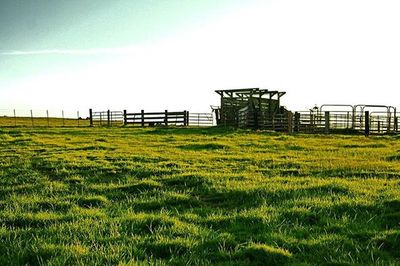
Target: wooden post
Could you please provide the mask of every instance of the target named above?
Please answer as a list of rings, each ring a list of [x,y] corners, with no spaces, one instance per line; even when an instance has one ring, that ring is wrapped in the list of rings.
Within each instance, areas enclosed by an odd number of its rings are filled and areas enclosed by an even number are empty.
[[[123,119],[124,121],[123,122],[125,127],[127,124],[127,110],[123,110]]]
[[[46,110],[47,121],[47,125],[49,128],[49,114],[48,110]]]
[[[289,134],[293,133],[293,114],[292,112],[288,112],[287,115],[287,131]]]
[[[17,126],[16,112],[15,108],[13,111],[14,113],[14,125]]]
[[[79,111],[77,111],[77,117],[78,121],[77,119],[78,127],[80,126],[80,122],[79,119],[80,121]]]
[[[62,110],[62,126],[64,127],[65,126],[64,117],[64,110]]]
[[[331,112],[327,111],[325,113],[325,133],[328,134],[329,134],[330,128],[330,113]]]
[[[90,123],[90,127],[93,127],[93,114],[92,109],[89,109],[89,115]]]
[[[275,117],[273,114],[271,117],[272,121],[271,119],[272,125],[272,130],[275,131]]]
[[[165,116],[164,120],[165,126],[168,126],[168,110],[165,110]]]
[[[314,114],[310,112],[310,127],[312,132],[314,132]]]
[[[395,116],[394,119],[394,126],[395,128],[394,129],[397,134],[398,132],[398,117]]]
[[[111,124],[111,115],[110,110],[107,110],[107,126],[110,126]]]
[[[33,128],[34,125],[33,112],[34,111],[30,110],[31,116],[31,122]]]
[[[295,112],[294,123],[294,132],[299,132],[300,130],[300,114],[299,112]]]
[[[144,110],[141,110],[141,126],[144,127]]]
[[[365,136],[369,136],[370,132],[370,118],[369,111],[365,111]]]
[[[187,121],[186,117],[187,119],[186,112],[187,112],[185,109],[183,113],[184,117],[184,121],[183,125],[186,126],[187,126]]]
[[[190,126],[190,120],[189,111],[186,111],[186,126]]]
[[[381,121],[378,120],[378,133],[380,133],[381,129]]]

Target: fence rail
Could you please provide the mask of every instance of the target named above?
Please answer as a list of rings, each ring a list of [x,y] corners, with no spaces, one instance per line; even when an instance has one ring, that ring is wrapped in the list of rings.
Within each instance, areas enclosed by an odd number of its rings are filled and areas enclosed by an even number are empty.
[[[212,126],[214,125],[214,121],[213,114],[211,113],[190,113],[189,116],[189,125],[192,126],[199,126],[197,127],[206,126]]]
[[[349,131],[366,133],[366,135],[371,134],[399,133],[399,118],[394,114],[383,112],[371,112],[367,111],[363,112],[348,112],[336,111],[334,112],[327,111],[323,112],[296,112],[294,116],[294,126],[298,132],[319,133],[329,133],[333,131]]]
[[[170,111],[166,110],[162,112],[146,112],[143,110],[139,111],[141,112],[131,113],[125,110],[123,111],[94,111],[90,108],[89,112],[90,118],[90,126],[98,126],[96,125],[104,126],[143,126],[141,127],[150,126],[195,126],[199,127],[214,126],[214,117],[212,113],[190,113],[186,110],[182,111]]]
[[[176,126],[188,126],[188,118],[189,112],[185,111],[179,112],[169,112],[167,109],[163,112],[147,112],[147,113],[143,110],[139,113],[127,113],[125,110],[123,113],[123,117],[124,125],[133,124],[131,125],[152,126],[162,125],[169,126],[171,125]]]

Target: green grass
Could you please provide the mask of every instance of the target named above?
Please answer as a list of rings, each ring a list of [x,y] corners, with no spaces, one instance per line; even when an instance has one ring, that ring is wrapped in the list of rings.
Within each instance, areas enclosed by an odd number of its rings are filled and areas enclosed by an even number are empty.
[[[400,138],[395,136],[370,137],[343,135],[291,135],[263,132],[239,131],[217,128],[204,129],[132,128],[6,128],[0,129],[0,265],[149,265],[396,265],[400,265]]]

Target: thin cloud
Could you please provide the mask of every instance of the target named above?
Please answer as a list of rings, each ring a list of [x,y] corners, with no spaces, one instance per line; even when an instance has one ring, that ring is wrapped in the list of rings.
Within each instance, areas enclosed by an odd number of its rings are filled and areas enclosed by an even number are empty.
[[[39,55],[106,55],[131,54],[135,52],[133,48],[101,48],[97,49],[61,49],[39,50],[18,50],[4,51],[0,51],[0,55],[5,56],[16,56]]]

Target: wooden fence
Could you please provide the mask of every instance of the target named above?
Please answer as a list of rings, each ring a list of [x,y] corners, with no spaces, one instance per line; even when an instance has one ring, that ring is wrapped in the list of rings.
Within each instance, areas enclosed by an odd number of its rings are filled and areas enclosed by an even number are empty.
[[[214,125],[214,118],[212,113],[190,113],[186,110],[182,111],[173,112],[166,110],[163,112],[147,112],[143,111],[135,113],[131,113],[125,110],[123,111],[110,111],[112,110],[94,112],[91,108],[89,111],[90,123],[91,126],[130,126],[128,125],[145,127],[150,126],[194,126],[201,127]]]
[[[103,126],[108,126],[119,125],[123,124],[124,119],[123,112],[121,111],[109,111],[111,110],[103,111],[93,112],[91,108],[89,111],[90,125],[92,126],[96,125]]]
[[[170,126],[188,126],[188,120],[189,112],[185,111],[177,112],[169,112],[167,109],[163,112],[145,112],[142,109],[140,113],[127,113],[125,110],[123,113],[123,117],[124,125],[139,125],[143,127],[146,126],[155,126],[159,125]]]
[[[345,132],[358,132],[366,134],[364,135],[375,134],[381,134],[400,133],[399,128],[399,120],[396,115],[385,112],[372,112],[368,111],[362,112],[353,112],[337,111],[333,112],[327,111],[325,112],[296,112],[294,115],[293,126],[295,132],[318,133]]]
[[[348,132],[359,132],[367,135],[372,134],[381,134],[400,133],[399,128],[399,118],[393,114],[385,112],[348,112],[342,111],[328,112],[315,112],[311,111],[301,112],[286,112],[283,114],[268,115],[267,113],[255,113],[247,108],[244,108],[239,111],[238,120],[238,124],[240,128],[251,128],[278,131],[286,132],[321,133]]]

